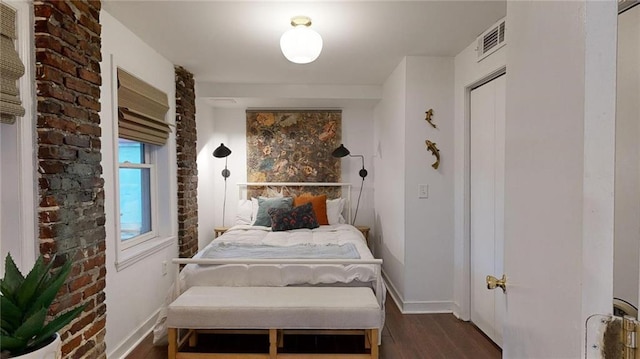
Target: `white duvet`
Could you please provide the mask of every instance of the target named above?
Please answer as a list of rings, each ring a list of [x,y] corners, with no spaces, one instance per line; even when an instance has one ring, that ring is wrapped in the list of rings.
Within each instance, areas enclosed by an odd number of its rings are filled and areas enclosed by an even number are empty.
[[[375,287],[376,275],[374,265],[301,265],[297,264],[275,265],[244,265],[240,264],[208,265],[189,264],[183,268],[178,279],[181,293],[193,286],[277,286],[300,285],[351,285]],[[339,245],[350,243],[356,247],[361,259],[373,259],[372,255],[361,232],[353,226],[346,224],[320,226],[314,230],[305,229],[277,232],[272,232],[270,227],[238,225],[233,227],[212,242],[234,244],[250,244],[276,246],[296,246],[306,244],[322,245],[326,244]],[[154,344],[166,343],[166,306],[161,309],[154,330]],[[175,299],[175,290],[171,289],[165,301],[167,305]],[[197,253],[193,258],[200,258],[211,244]]]

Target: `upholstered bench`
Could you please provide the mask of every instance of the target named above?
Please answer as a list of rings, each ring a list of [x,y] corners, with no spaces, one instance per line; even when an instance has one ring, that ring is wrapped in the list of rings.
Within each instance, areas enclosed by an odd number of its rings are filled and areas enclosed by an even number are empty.
[[[365,348],[370,348],[370,354],[303,354],[303,358],[378,358],[378,330],[382,320],[380,307],[372,289],[363,287],[191,287],[177,298],[168,308],[167,322],[169,338],[169,358],[288,358],[301,357],[301,354],[278,353],[278,347],[282,345],[283,338],[290,332],[297,334],[307,331],[317,334],[322,333],[357,332],[365,335]],[[197,332],[201,330],[221,330],[244,330],[255,333],[257,329],[269,335],[269,353],[259,354],[199,353],[181,352],[188,338],[191,345],[195,345]],[[181,340],[177,332],[184,328],[187,333]]]

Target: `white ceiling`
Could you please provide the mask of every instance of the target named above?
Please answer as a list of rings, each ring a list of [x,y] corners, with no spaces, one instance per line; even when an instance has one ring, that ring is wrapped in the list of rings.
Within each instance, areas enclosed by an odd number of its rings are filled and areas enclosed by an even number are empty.
[[[102,5],[106,10],[166,58],[192,72],[198,83],[303,85],[382,85],[403,57],[409,55],[454,56],[471,43],[481,33],[507,13],[505,0],[497,1],[310,1],[287,2],[283,1],[157,1],[105,0]],[[280,35],[290,28],[290,18],[297,15],[309,16],[313,22],[312,27],[322,35],[324,44],[320,57],[312,64],[300,65],[288,62],[281,53],[279,47]]]

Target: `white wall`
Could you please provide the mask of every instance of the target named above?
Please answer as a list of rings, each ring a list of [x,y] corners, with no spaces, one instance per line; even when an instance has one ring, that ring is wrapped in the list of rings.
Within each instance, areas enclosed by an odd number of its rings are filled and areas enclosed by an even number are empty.
[[[119,357],[134,347],[137,341],[143,339],[154,322],[158,310],[163,302],[174,277],[171,264],[167,275],[162,275],[162,262],[177,257],[177,242],[156,252],[119,271],[115,268],[116,254],[116,244],[119,239],[115,226],[116,220],[114,197],[116,196],[114,183],[117,172],[114,162],[115,135],[114,122],[117,118],[113,112],[113,97],[116,91],[111,84],[115,76],[113,68],[120,66],[168,95],[169,110],[166,118],[172,122],[175,118],[175,77],[173,64],[161,56],[104,10],[101,14],[102,36],[102,52],[103,60],[101,64],[103,83],[101,89],[102,162],[105,193],[106,231],[106,302],[107,306],[106,341],[108,357]],[[171,133],[166,150],[168,171],[158,176],[160,190],[166,193],[176,193],[175,135]],[[174,236],[177,235],[174,195],[171,199],[171,205],[164,209],[172,212],[171,221],[166,224]]]
[[[506,62],[506,55],[509,45],[504,46],[479,62],[477,61],[476,42],[474,41],[455,57],[454,94],[454,134],[453,138],[454,174],[454,254],[453,265],[454,275],[453,286],[454,314],[464,320],[468,320],[470,313],[470,295],[469,286],[470,270],[469,197],[470,176],[469,167],[470,162],[469,143],[470,130],[469,115],[469,91],[491,75],[504,69]]]
[[[196,85],[196,109],[197,151],[198,187],[197,195],[198,207],[198,247],[202,248],[208,244],[213,238],[213,233],[214,227],[222,224],[215,222],[214,213],[218,207],[214,197],[215,193],[212,184],[218,177],[222,178],[220,171],[215,171],[212,153],[219,144],[215,140],[213,136],[214,130],[214,123],[213,110],[206,101],[198,97],[198,89]]]
[[[453,58],[423,57],[409,56],[401,62],[384,84],[382,99],[376,108],[376,118],[374,144],[380,150],[374,166],[379,170],[376,180],[376,224],[380,233],[377,239],[380,249],[377,254],[383,258],[385,275],[392,295],[403,312],[435,312],[451,310],[453,270],[453,120]],[[437,171],[430,166],[436,160],[425,146],[426,138],[436,143],[441,151],[441,164]],[[429,185],[429,199],[418,199],[419,184]],[[425,113],[429,108],[434,110],[433,120],[439,128],[433,129],[425,120]]]
[[[384,84],[382,98],[375,108],[374,141],[376,156],[374,163],[374,167],[380,170],[374,181],[374,187],[378,189],[375,193],[375,228],[378,234],[375,238],[376,248],[376,257],[384,259],[383,270],[389,288],[389,292],[398,303],[403,301],[402,295],[405,291],[405,187],[404,175],[405,171],[405,142],[406,86],[406,59],[403,59]]]
[[[451,57],[411,57],[406,58],[407,68],[406,79],[405,138],[405,238],[406,289],[403,306],[405,311],[450,311],[453,292],[453,186],[454,163],[453,150],[453,99],[454,63]],[[440,151],[441,159],[438,170],[433,169],[431,165],[435,161],[435,157],[427,151],[425,143],[426,138],[436,143]],[[427,184],[429,188],[429,197],[425,199],[418,198],[418,184]],[[433,109],[433,121],[438,128],[433,128],[424,120],[427,109]]]
[[[507,277],[507,318],[504,328],[504,356],[510,358],[584,358],[585,321],[589,314],[611,312],[613,265],[613,175],[614,171],[616,2],[575,1],[571,2],[507,2],[507,84],[505,186],[505,270]]]
[[[614,264],[614,296],[628,301],[637,307],[638,303],[638,274],[640,269],[638,257],[640,249],[640,90],[640,71],[638,67],[640,63],[640,5],[619,15],[618,30],[618,60],[616,126],[616,172],[615,195],[615,241]]]
[[[199,241],[201,246],[213,240],[213,226],[222,226],[222,213],[224,194],[224,182],[221,172],[224,168],[225,160],[212,157],[212,151],[222,143],[233,151],[228,158],[228,168],[231,174],[227,181],[227,202],[225,218],[225,225],[230,226],[234,224],[239,196],[237,183],[247,182],[246,155],[246,112],[244,108],[211,108],[205,100],[198,100],[196,113],[198,133],[198,165]],[[342,111],[342,141],[352,154],[361,154],[365,156],[365,167],[368,171],[365,183],[356,224],[367,225],[373,228],[370,235],[374,235],[373,224],[373,184],[375,175],[372,167],[373,159],[373,147],[371,143],[373,118],[371,105],[359,103],[343,104]],[[360,158],[347,158],[342,159],[342,182],[352,183],[352,204],[355,209],[358,192],[360,188],[361,178],[358,173],[361,167]]]

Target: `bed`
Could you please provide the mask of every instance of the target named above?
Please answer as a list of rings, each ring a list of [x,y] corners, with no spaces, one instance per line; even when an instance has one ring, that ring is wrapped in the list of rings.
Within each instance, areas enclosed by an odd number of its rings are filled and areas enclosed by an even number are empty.
[[[177,283],[166,298],[167,305],[188,289],[195,286],[273,287],[286,286],[322,286],[369,287],[373,289],[381,308],[380,315],[384,323],[384,302],[386,289],[381,278],[379,265],[370,264],[374,258],[362,233],[355,227],[347,223],[351,213],[347,206],[339,206],[336,218],[336,208],[326,208],[327,212],[333,211],[326,220],[331,223],[311,228],[301,228],[276,230],[278,224],[273,221],[272,226],[258,225],[255,217],[259,217],[255,205],[263,201],[240,200],[237,223],[201,250],[191,259],[181,259],[179,263],[187,263],[179,273]],[[299,192],[310,193],[298,183],[270,183],[267,188],[264,183],[252,184],[240,184],[240,195],[255,199],[295,197],[299,195],[288,193],[294,188]],[[166,343],[166,307],[161,309],[154,331],[154,343],[158,345]],[[350,185],[342,183],[322,184],[310,184],[316,198],[321,187],[329,186],[335,195],[336,187],[347,189],[346,199],[335,198],[326,200],[327,206],[330,200],[348,204]],[[247,202],[252,202],[251,214],[241,213],[243,204],[249,211]],[[251,187],[265,187],[255,198]],[[267,197],[260,194],[272,195]],[[307,209],[312,205],[306,204]]]

